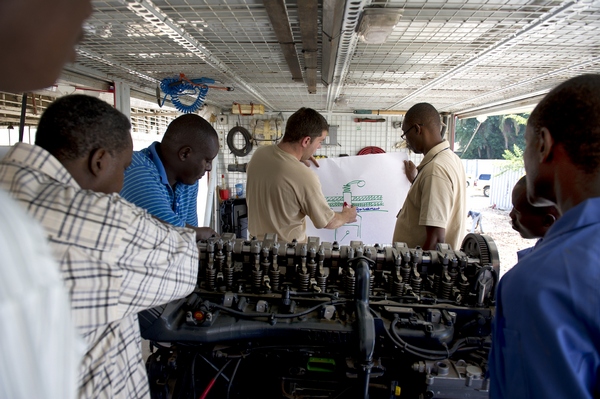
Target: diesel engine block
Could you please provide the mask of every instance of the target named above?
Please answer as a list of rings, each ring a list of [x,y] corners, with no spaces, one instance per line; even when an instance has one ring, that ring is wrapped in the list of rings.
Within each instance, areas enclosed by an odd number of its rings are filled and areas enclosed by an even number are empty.
[[[263,241],[237,239],[230,233],[220,238],[199,243],[200,261],[197,289],[186,298],[139,314],[142,336],[154,342],[155,351],[147,363],[153,398],[455,398],[488,398],[488,383],[486,373],[499,264],[497,248],[488,236],[468,234],[458,251],[442,243],[433,252],[396,243],[392,246],[369,246],[357,241],[345,246],[311,237],[307,243],[279,243],[275,235],[267,235]]]

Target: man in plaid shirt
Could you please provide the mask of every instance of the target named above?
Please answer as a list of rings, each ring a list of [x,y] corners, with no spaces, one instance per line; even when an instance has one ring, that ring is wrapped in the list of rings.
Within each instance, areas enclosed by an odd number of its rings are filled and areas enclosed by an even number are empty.
[[[87,343],[86,352],[80,367],[79,398],[149,398],[149,388],[141,352],[141,341],[137,319],[138,312],[185,296],[193,290],[197,278],[198,254],[194,230],[163,224],[145,211],[127,202],[118,195],[123,183],[124,171],[131,161],[133,147],[128,119],[108,104],[96,98],[80,95],[62,97],[49,106],[40,119],[34,146],[18,142],[0,163],[0,187],[9,192],[44,228],[54,256],[60,265],[62,276],[69,291],[74,322]]]

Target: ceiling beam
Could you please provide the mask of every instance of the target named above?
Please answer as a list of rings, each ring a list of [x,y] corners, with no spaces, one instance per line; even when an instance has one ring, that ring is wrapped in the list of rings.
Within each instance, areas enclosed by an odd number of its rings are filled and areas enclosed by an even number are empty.
[[[324,84],[328,86],[332,82],[335,62],[337,55],[344,12],[345,0],[323,0],[322,23],[322,62],[321,79]]]
[[[488,116],[495,115],[500,115],[508,113],[515,113],[530,112],[544,97],[551,89],[549,89],[527,94],[510,99],[480,106],[465,110],[455,114],[456,118],[463,119],[472,118],[477,116],[484,115]]]
[[[335,101],[339,96],[345,80],[352,57],[355,51],[358,40],[358,35],[356,31],[360,18],[362,12],[365,7],[370,5],[372,0],[346,0],[343,16],[342,27],[334,69],[332,82],[328,87],[326,106],[326,111],[331,112]]]
[[[318,0],[303,0],[298,2],[299,23],[300,27],[303,47],[302,50],[304,54],[306,83],[308,87],[308,91],[311,95],[316,93],[316,83],[318,56]]]
[[[302,73],[295,45],[284,0],[263,0],[264,5],[287,64],[292,76],[292,80],[296,82],[302,82],[303,80]]]

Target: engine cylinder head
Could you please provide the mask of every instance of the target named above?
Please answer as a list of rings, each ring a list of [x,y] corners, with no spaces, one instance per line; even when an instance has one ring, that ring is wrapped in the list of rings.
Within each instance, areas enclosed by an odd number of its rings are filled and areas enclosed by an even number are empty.
[[[310,277],[311,278],[315,278],[317,266],[317,263],[315,262],[310,262],[306,265],[308,273]]]
[[[261,251],[261,268],[263,271],[263,275],[267,275],[268,272],[271,264],[270,262],[269,255],[269,249],[264,247]]]
[[[345,289],[346,293],[350,295],[354,295],[355,291],[356,279],[355,274],[353,269],[349,269],[346,274],[345,277]]]
[[[422,288],[423,280],[418,270],[418,264],[415,263],[411,271],[411,277],[410,284],[413,290],[413,291],[416,295],[420,295]]]
[[[402,278],[405,283],[410,283],[410,281],[411,269],[409,265],[405,265],[401,267],[401,272]]]
[[[214,261],[215,268],[219,271],[222,271],[223,268],[225,263],[225,259],[226,257],[224,253],[220,250],[215,254]]]
[[[461,273],[460,275],[458,284],[460,292],[463,297],[463,301],[465,299],[468,294],[470,286],[468,279],[464,274],[465,273]]]
[[[403,282],[399,281],[394,281],[393,284],[392,292],[394,296],[399,296],[397,297],[404,295],[405,284]]]
[[[439,274],[435,274],[433,280],[433,292],[437,295],[441,294],[440,293],[440,285],[441,277]]]
[[[442,283],[442,287],[441,298],[444,299],[449,299],[452,291],[453,283],[450,281],[443,281]]]
[[[233,284],[234,272],[234,268],[230,266],[225,266],[223,270],[223,272],[225,279],[226,285],[228,290],[232,288]]]
[[[420,295],[422,287],[422,278],[419,276],[413,276],[410,284],[414,293],[417,295]]]
[[[271,284],[273,291],[277,291],[279,290],[280,278],[280,270],[278,269],[271,269],[269,273],[269,274],[271,280]]]
[[[327,276],[317,276],[316,278],[318,287],[321,289],[321,292],[326,292],[327,284]]]
[[[214,268],[207,268],[206,271],[206,286],[207,290],[214,290],[215,288],[215,283],[217,270]]]
[[[252,284],[254,289],[256,290],[260,289],[262,282],[263,271],[259,268],[255,268],[252,272]]]
[[[310,279],[310,275],[306,272],[304,270],[298,273],[298,283],[300,291],[305,292],[307,292],[309,287]]]
[[[458,276],[458,272],[456,268],[451,268],[449,272],[448,273],[450,277],[450,279],[453,285],[454,285]]]

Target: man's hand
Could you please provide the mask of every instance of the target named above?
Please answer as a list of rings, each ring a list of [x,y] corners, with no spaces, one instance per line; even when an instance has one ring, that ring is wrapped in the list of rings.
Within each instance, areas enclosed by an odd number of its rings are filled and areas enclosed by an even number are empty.
[[[438,243],[445,243],[445,228],[436,227],[432,226],[426,226],[426,242],[422,245],[422,249],[427,250],[435,250]]]
[[[342,214],[345,219],[346,219],[346,223],[351,223],[356,221],[357,219],[357,210],[355,206],[353,206],[345,205],[342,209]]]
[[[218,237],[219,237],[219,235],[216,231],[209,227],[192,227],[196,232],[196,241],[205,240],[213,236]]]
[[[405,168],[405,172],[406,176],[409,181],[409,182],[413,183],[418,173],[416,165],[411,161],[409,160],[405,160],[404,162]]]
[[[335,229],[340,227],[348,223],[356,222],[357,218],[357,210],[355,206],[351,206],[345,203],[341,212],[335,212],[334,218],[324,227],[327,229]]]
[[[304,160],[300,162],[304,163],[308,168],[310,165],[309,161],[313,163],[316,166],[314,167],[319,167],[319,165],[317,161],[314,157],[315,156],[311,156],[308,160]]]

